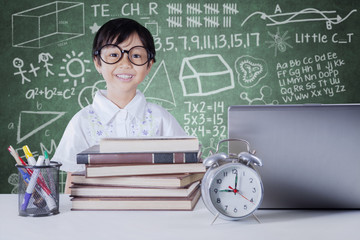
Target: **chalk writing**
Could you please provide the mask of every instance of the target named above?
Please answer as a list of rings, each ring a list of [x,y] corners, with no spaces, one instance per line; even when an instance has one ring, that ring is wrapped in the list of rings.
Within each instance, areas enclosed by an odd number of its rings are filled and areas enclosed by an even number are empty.
[[[281,10],[278,14],[268,15],[263,12],[255,12],[251,14],[242,22],[242,26],[251,18],[256,15],[260,15],[261,19],[270,21],[270,23],[267,23],[267,26],[278,25],[300,22],[311,22],[322,21],[326,22],[327,29],[332,29],[332,25],[341,23],[346,20],[349,16],[358,11],[355,9],[351,10],[345,17],[340,17],[336,11],[323,11],[313,8],[307,8],[297,12],[282,13]],[[313,18],[313,14],[321,16],[319,18]],[[331,14],[335,17],[330,17],[326,14]],[[285,20],[276,20],[277,18],[282,19],[284,18],[285,15]]]
[[[260,44],[260,33],[253,32],[255,33],[234,33],[227,35],[228,34],[202,35],[203,36],[197,35],[188,36],[182,35],[181,36],[159,37],[155,38],[155,43],[156,51],[162,51],[164,52],[173,51],[177,52],[182,50],[186,51],[203,50],[228,49],[237,48],[241,48],[258,47]],[[175,42],[179,43],[175,47]]]
[[[190,102],[186,101],[184,103],[187,109],[187,113],[184,114],[184,129],[188,134],[201,137],[205,137],[206,136],[223,138],[226,136],[226,132],[227,128],[224,125],[225,103],[220,101],[215,101],[211,104],[202,101],[198,103]],[[210,125],[212,127],[206,127]]]
[[[340,72],[341,67],[345,65],[345,61],[338,57],[337,53],[333,52],[330,52],[319,55],[315,55],[311,57],[306,57],[302,59],[293,59],[287,62],[277,64],[277,73],[282,99],[285,103],[290,102],[308,100],[316,100],[316,98],[325,96],[330,97],[346,92],[346,88],[344,84],[341,83]]]

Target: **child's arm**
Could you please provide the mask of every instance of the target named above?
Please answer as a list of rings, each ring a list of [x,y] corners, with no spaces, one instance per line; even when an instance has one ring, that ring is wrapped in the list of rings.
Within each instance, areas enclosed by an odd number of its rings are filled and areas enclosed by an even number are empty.
[[[76,114],[68,124],[60,141],[53,156],[52,160],[62,163],[60,169],[69,173],[78,172],[84,171],[84,165],[78,165],[76,159],[76,155],[80,152],[90,147],[90,144],[86,138],[86,125],[87,127],[86,121],[82,121],[79,118],[79,114]]]
[[[168,120],[164,121],[163,132],[163,136],[187,136],[187,134],[181,126],[177,121],[174,116],[169,113],[167,113],[166,119]]]

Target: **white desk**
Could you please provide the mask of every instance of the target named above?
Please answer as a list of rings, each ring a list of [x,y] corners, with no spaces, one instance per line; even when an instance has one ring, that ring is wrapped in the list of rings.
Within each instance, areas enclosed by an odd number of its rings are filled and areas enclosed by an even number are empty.
[[[179,239],[183,240],[192,239],[206,240],[211,239],[241,239],[245,240],[256,239],[267,240],[271,239],[282,240],[299,239],[303,240],[314,239],[338,240],[343,239],[360,239],[360,211],[308,211],[296,210],[292,211],[284,210],[260,210],[255,213],[262,222],[260,225],[253,217],[240,221],[230,222],[218,219],[213,225],[209,225],[215,217],[205,208],[201,199],[193,211],[70,211],[71,205],[70,198],[66,195],[60,195],[60,214],[54,216],[40,217],[24,217],[18,216],[17,194],[0,194],[0,240],[22,239],[27,240],[39,240],[43,239],[50,240],[68,240],[77,239],[81,240],[104,239],[119,239],[123,240],[132,239],[163,239],[170,240]]]

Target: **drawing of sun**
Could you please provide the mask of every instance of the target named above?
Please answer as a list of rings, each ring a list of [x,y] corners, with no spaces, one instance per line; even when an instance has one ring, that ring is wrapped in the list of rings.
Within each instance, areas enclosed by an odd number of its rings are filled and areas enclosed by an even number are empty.
[[[85,82],[84,74],[87,72],[91,72],[91,70],[86,68],[86,65],[90,63],[90,61],[85,59],[81,59],[84,54],[83,51],[76,55],[75,51],[72,51],[71,54],[66,54],[66,58],[63,58],[62,61],[65,64],[59,68],[64,71],[63,73],[59,73],[58,76],[60,77],[64,77],[63,81],[64,83],[69,82],[71,78],[74,82],[74,87],[76,87],[80,78],[82,84],[83,83]]]
[[[291,38],[288,36],[286,36],[288,32],[287,30],[282,36],[280,33],[279,28],[278,26],[277,31],[275,34],[273,34],[268,31],[268,35],[274,40],[270,41],[266,41],[267,44],[270,44],[268,48],[274,47],[275,53],[275,58],[277,55],[277,50],[279,50],[281,52],[285,52],[287,48],[288,47],[292,48],[292,46],[286,42],[286,41]]]

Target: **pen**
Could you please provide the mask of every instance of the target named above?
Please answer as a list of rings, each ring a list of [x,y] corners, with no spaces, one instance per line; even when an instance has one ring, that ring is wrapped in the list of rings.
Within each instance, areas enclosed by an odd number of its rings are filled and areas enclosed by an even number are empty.
[[[28,161],[30,165],[36,165],[36,161],[31,152],[28,146],[26,144],[24,147],[23,145],[23,150]],[[40,173],[40,177],[37,180],[37,182],[46,193],[48,195],[52,194],[51,193],[50,189],[46,186],[45,182],[41,174]],[[34,172],[30,169],[29,168],[30,174],[30,175]],[[26,165],[26,163],[24,162],[25,164],[23,165]]]
[[[50,187],[51,191],[55,192],[56,191],[54,182],[53,177],[51,174],[51,172],[49,168],[47,168],[47,173],[50,183]],[[45,163],[45,165],[50,166],[50,162],[49,157],[47,151],[44,151]]]
[[[26,164],[19,156],[16,152],[14,148],[10,145],[8,148],[8,150],[13,157],[19,166],[20,165],[26,165]]]
[[[21,210],[24,211],[25,211],[29,203],[29,201],[31,197],[36,185],[37,179],[40,173],[40,169],[35,169],[31,177],[25,192],[23,204],[22,203]],[[35,166],[39,166],[43,165],[44,161],[44,157],[42,156],[41,155],[38,159],[38,160],[35,165]]]
[[[32,165],[33,166],[37,164],[35,163],[37,163],[30,150],[28,146],[26,144],[24,147],[23,145],[23,150],[25,154],[26,158],[28,162],[28,165]]]
[[[44,151],[45,163],[45,165],[50,165],[50,162],[47,151]]]
[[[29,174],[22,169],[19,169],[24,181],[26,184],[27,185],[29,183],[30,179],[31,178]]]
[[[26,166],[27,165],[25,161],[20,157],[19,156],[13,147],[10,145],[8,148],[8,150],[13,157],[17,163],[18,165],[22,165]],[[28,172],[27,173],[31,175],[32,174],[32,170],[27,168],[26,169],[24,169]]]

